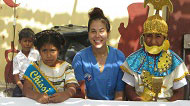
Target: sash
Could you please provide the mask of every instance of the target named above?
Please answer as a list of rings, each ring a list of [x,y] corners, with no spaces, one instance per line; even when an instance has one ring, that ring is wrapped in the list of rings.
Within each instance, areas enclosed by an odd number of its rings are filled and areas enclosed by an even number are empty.
[[[41,93],[45,93],[49,95],[51,95],[57,92],[57,90],[55,86],[50,82],[40,70],[40,69],[34,62],[30,64],[24,74],[24,78],[30,81],[36,90],[36,91]]]

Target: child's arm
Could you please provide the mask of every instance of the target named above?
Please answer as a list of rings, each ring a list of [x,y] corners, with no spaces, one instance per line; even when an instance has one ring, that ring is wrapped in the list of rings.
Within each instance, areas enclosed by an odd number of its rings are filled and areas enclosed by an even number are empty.
[[[21,81],[20,82],[19,74],[15,74],[14,77],[14,79],[16,83],[23,92],[23,85]]]
[[[23,86],[22,81],[21,83],[19,76],[21,68],[20,70],[19,66],[19,62],[17,58],[17,57],[18,56],[14,57],[13,62],[13,74],[15,82],[23,92]]]
[[[174,90],[173,91],[173,96],[171,97],[169,101],[183,100],[184,98],[184,87],[181,87],[181,88]]]
[[[76,84],[72,83],[70,83],[66,85],[66,90],[65,91],[56,93],[51,96],[50,95],[49,101],[53,103],[59,103],[64,101],[68,99],[73,96],[76,92]]]
[[[126,84],[126,86],[125,90],[127,99],[129,99],[131,101],[142,101],[142,98],[139,96],[137,94],[134,87],[130,86],[131,85]]]
[[[29,81],[25,79],[23,89],[23,93],[26,97],[36,100],[37,102],[45,104],[45,103],[49,103],[49,96],[46,94],[41,94],[33,90],[33,86],[32,85]]]
[[[123,98],[123,91],[119,91],[115,93],[115,100],[121,100],[122,102]]]

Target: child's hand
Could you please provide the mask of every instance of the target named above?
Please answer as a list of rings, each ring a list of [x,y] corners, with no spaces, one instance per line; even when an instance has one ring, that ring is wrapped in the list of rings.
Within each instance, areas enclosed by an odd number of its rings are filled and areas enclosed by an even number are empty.
[[[142,101],[144,100],[140,97],[136,97],[132,100],[135,101]]]
[[[59,103],[64,101],[73,96],[76,92],[75,84],[69,84],[68,83],[67,88],[65,91],[56,93],[49,97],[49,102],[54,103]]]
[[[67,98],[68,100],[68,95],[64,92],[60,92],[56,93],[51,96],[50,95],[49,102],[54,103],[59,103],[65,101]]]
[[[46,94],[40,94],[37,98],[37,100],[36,101],[43,104],[49,103],[49,96]]]

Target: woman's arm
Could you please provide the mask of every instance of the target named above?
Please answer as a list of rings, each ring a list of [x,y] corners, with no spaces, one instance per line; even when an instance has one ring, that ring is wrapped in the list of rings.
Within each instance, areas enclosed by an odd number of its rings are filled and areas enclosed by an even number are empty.
[[[85,95],[86,97],[85,90],[85,81],[84,80],[77,82],[79,83],[79,87],[78,85],[77,87],[76,90],[77,88],[76,94],[72,97],[77,98],[81,98],[85,99],[86,98]]]
[[[122,102],[123,98],[123,91],[119,91],[115,93],[115,100],[121,100]]]
[[[184,87],[181,87],[181,88],[174,90],[173,91],[173,95],[170,99],[169,101],[182,100],[184,99]]]
[[[127,99],[128,99],[132,101],[142,101],[141,97],[138,95],[137,94],[134,87],[130,86],[131,85],[126,84],[126,89],[125,90]]]
[[[64,101],[68,99],[73,96],[76,92],[76,84],[72,83],[66,85],[66,90],[65,91],[56,93],[51,96],[50,95],[49,102],[54,103],[59,103]]]
[[[25,79],[23,89],[23,93],[26,97],[36,100],[37,102],[45,104],[45,103],[49,103],[49,96],[46,94],[41,94],[33,90],[33,86],[32,85],[29,81]]]
[[[85,81],[83,80],[79,82],[80,87],[81,91],[81,94],[82,98],[85,98],[83,99],[87,98],[85,88],[86,88],[85,83]]]
[[[15,82],[19,87],[23,92],[23,85],[21,81],[20,82],[19,74],[15,74],[14,77]]]

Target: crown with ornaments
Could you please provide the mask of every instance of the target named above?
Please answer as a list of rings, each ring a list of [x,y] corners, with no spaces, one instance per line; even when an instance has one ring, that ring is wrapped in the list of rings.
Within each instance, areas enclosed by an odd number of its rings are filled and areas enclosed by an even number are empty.
[[[143,34],[158,33],[164,35],[166,38],[168,35],[168,26],[165,20],[159,15],[159,11],[162,10],[163,5],[164,6],[168,6],[169,10],[169,12],[172,12],[173,10],[173,6],[170,0],[144,0],[144,7],[146,7],[148,3],[152,4],[154,8],[156,11],[155,15],[148,17],[146,21],[144,22],[143,29]]]

